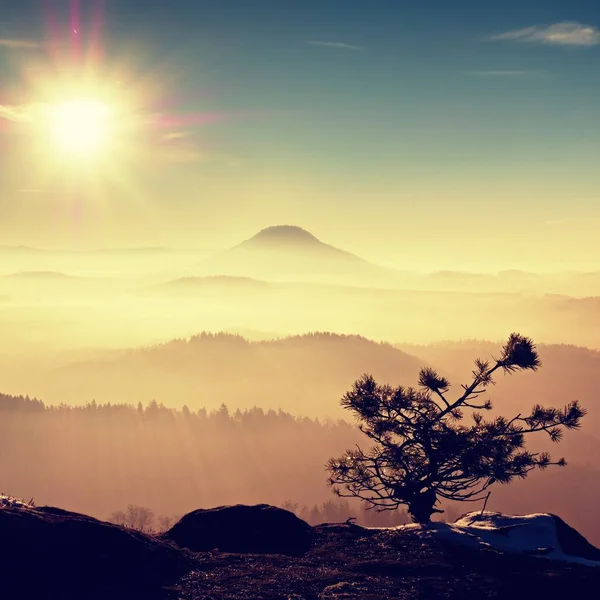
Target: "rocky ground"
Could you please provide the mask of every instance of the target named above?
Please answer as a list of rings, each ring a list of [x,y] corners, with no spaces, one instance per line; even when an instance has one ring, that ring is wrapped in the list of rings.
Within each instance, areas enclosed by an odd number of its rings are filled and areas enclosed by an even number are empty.
[[[163,536],[144,534],[82,515],[50,507],[38,507],[9,500],[0,504],[0,598],[28,600],[258,600],[315,600],[356,599],[434,600],[525,599],[563,600],[596,598],[600,583],[600,566],[591,567],[493,550],[489,544],[474,547],[430,535],[436,528],[387,530],[365,529],[352,524],[323,525],[312,528],[289,512],[267,505],[222,507],[191,512]],[[570,541],[569,557],[574,548],[595,560],[597,551],[563,523],[559,532],[563,541]],[[496,536],[511,536],[515,526],[498,528]]]
[[[36,507],[16,502],[4,502],[0,501],[0,599],[13,600],[120,600],[165,598],[164,588],[194,568],[198,561],[185,551],[166,541],[83,515],[52,507]]]
[[[348,599],[377,600],[391,598],[398,600],[426,600],[445,599],[468,600],[491,599],[529,600],[539,597],[545,600],[595,598],[600,585],[600,568],[558,563],[543,559],[503,554],[488,550],[473,550],[430,540],[425,541],[415,534],[368,530],[343,525],[317,527],[314,547],[301,557],[288,557],[272,555],[238,555],[214,553],[195,554],[199,567],[170,589],[168,597],[172,599],[191,600],[311,600]]]

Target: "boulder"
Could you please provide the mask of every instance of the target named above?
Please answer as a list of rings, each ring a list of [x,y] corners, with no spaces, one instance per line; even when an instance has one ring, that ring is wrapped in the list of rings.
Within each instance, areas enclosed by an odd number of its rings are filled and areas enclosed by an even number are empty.
[[[250,506],[238,504],[230,506],[222,506],[210,509],[198,509],[183,516],[163,537],[174,542],[178,545],[194,551],[203,551],[218,550],[224,552],[297,555],[306,552],[310,547],[313,537],[313,528],[290,511],[264,504]]]
[[[185,552],[161,539],[99,520],[88,516],[51,507],[0,507],[0,597],[45,598],[131,598],[131,590],[147,589],[149,599],[152,591],[174,582],[192,569],[194,564]]]
[[[574,557],[597,562],[600,564],[600,550],[588,542],[586,538],[581,535],[577,530],[570,526],[557,515],[551,514],[556,530],[557,541],[563,553],[569,557]]]
[[[556,515],[549,513],[537,513],[526,515],[510,515],[489,511],[481,512],[477,511],[465,514],[452,525],[435,524],[430,527],[432,534],[434,528],[436,534],[449,540],[494,548],[503,552],[520,553],[552,560],[582,564],[590,566],[600,566],[600,550],[588,542],[582,535]]]

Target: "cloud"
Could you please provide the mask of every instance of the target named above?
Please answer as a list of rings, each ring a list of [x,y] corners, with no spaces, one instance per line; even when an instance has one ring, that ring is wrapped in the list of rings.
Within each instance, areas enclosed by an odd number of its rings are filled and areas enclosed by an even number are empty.
[[[0,105],[0,120],[6,120],[16,122],[26,122],[30,120],[30,117],[28,113],[27,107],[23,107],[4,105]]]
[[[165,149],[161,154],[161,156],[165,161],[175,163],[202,163],[210,161],[210,156],[208,155],[199,148],[192,146],[186,146],[184,147],[176,147]]]
[[[580,226],[585,224],[594,223],[600,223],[600,218],[590,214],[586,215],[576,216],[571,216],[561,217],[544,221],[543,220],[543,225],[549,227],[569,226],[570,225]]]
[[[13,120],[13,110],[10,106],[0,105],[0,119]]]
[[[18,124],[31,124],[36,122],[43,117],[47,105],[40,103],[25,103],[27,104],[13,105],[4,105],[0,104],[0,123],[3,121],[7,121]]]
[[[195,163],[214,164],[220,164],[231,167],[239,166],[243,161],[233,156],[225,154],[217,154],[211,153],[202,148],[200,144],[193,144],[189,144],[172,146],[163,148],[160,154],[160,158],[165,161],[170,163],[189,164]]]
[[[311,40],[306,43],[313,46],[315,46],[335,49],[348,50],[359,50],[363,49],[363,47],[356,45],[349,44],[341,42],[327,41]]]
[[[161,159],[171,163],[224,163],[233,166],[234,162],[238,162],[234,158],[228,155],[220,155],[210,151],[194,133],[193,131],[185,130],[176,130],[159,134],[158,153]]]
[[[533,70],[476,70],[467,72],[472,75],[495,77],[514,77],[529,76],[542,75],[544,72]]]
[[[37,42],[29,40],[20,39],[0,38],[0,47],[3,47],[13,49],[35,49],[40,47],[40,44]]]
[[[513,30],[494,35],[487,40],[496,41],[509,40],[528,43],[538,43],[567,46],[592,46],[600,44],[600,29],[594,26],[581,24],[576,22],[562,22],[551,25],[537,25],[521,29]]]
[[[170,132],[163,134],[162,139],[164,141],[169,141],[185,139],[191,136],[191,132],[187,131],[173,131],[175,132]]]

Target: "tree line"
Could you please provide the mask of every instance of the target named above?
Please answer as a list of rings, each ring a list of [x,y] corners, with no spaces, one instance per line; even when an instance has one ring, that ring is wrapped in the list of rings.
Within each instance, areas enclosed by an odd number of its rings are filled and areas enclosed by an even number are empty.
[[[409,523],[410,519],[406,511],[402,510],[391,512],[378,512],[370,509],[366,504],[355,503],[333,499],[319,504],[307,505],[287,500],[281,503],[280,507],[293,513],[303,520],[312,525],[318,525],[324,523],[342,523],[351,520],[359,524],[370,527],[391,527]],[[147,507],[129,503],[124,509],[113,512],[109,517],[108,521],[119,525],[149,533],[157,533],[167,531],[180,519],[182,515],[156,515],[154,511]]]

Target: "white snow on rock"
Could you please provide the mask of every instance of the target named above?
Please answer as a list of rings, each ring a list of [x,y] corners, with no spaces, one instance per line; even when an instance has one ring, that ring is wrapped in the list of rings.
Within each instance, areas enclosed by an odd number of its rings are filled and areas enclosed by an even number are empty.
[[[600,566],[600,550],[591,545],[576,531],[555,515],[545,513],[515,516],[492,512],[472,512],[464,515],[453,524],[435,522],[425,525],[414,524],[404,525],[390,529],[416,534],[427,539],[438,539],[442,541],[464,545],[474,548],[485,548],[510,553],[519,553],[547,559],[581,564],[589,566]]]
[[[30,508],[31,506],[30,504],[22,500],[15,498],[11,496],[0,493],[0,508]]]

